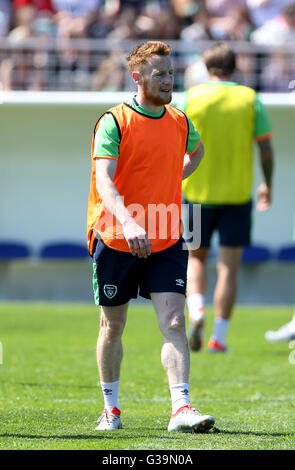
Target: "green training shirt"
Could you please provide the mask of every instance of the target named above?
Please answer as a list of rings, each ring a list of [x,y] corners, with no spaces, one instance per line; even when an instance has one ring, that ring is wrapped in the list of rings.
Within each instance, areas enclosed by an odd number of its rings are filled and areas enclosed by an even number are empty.
[[[102,118],[95,137],[94,146],[94,155],[98,155],[109,156],[119,158],[120,137],[116,123],[112,114],[107,113]],[[190,154],[193,153],[201,139],[199,134],[188,117],[189,130],[186,153]],[[165,112],[165,107],[163,107],[160,113],[153,113],[148,111],[138,104],[135,97],[125,102],[130,106],[138,112],[139,112],[143,115],[160,118]]]

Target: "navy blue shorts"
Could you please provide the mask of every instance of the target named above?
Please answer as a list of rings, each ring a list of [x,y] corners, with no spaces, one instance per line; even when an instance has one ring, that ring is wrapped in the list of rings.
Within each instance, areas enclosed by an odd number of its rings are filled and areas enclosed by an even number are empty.
[[[93,267],[93,281],[95,304],[103,306],[114,306],[121,305],[128,302],[132,298],[137,298],[138,294],[145,298],[150,299],[150,293],[159,292],[175,292],[185,295],[187,270],[188,253],[187,249],[183,249],[184,242],[181,237],[174,245],[164,250],[152,254],[147,258],[139,258],[127,252],[123,252],[109,248],[100,240],[97,244],[93,258],[94,262]]]
[[[218,231],[219,237],[219,243],[221,246],[234,247],[242,247],[250,244],[251,226],[251,220],[252,200],[244,204],[230,205],[201,205],[201,242],[200,247],[209,248],[212,236],[214,231]],[[192,212],[190,209],[190,217]],[[190,220],[190,227],[192,222],[191,220]]]

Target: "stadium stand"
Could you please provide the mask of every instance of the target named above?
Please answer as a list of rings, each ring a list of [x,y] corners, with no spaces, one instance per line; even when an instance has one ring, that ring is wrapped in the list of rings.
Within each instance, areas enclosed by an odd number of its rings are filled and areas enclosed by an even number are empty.
[[[261,245],[250,245],[245,247],[243,253],[242,258],[242,262],[243,264],[247,264],[262,263],[270,260],[272,256],[270,249],[268,247]]]
[[[286,245],[280,248],[277,253],[276,258],[277,261],[282,262],[295,262],[295,244],[290,244],[292,245]]]
[[[131,86],[130,80],[122,64],[122,59],[140,40],[153,39],[167,40],[173,47],[175,63],[175,91],[183,89],[185,70],[196,62],[210,41],[229,40],[238,54],[238,73],[236,79],[239,83],[252,87],[259,91],[279,92],[288,91],[288,85],[294,76],[295,64],[294,38],[295,34],[295,0],[268,0],[266,5],[260,8],[251,0],[143,0],[89,0],[81,2],[74,0],[0,0],[0,90],[87,91],[129,91]]]
[[[76,243],[66,242],[60,242],[58,243],[49,243],[43,246],[41,250],[39,255],[41,259],[70,259],[75,260],[80,259],[84,259],[89,257],[88,251],[84,245]]]
[[[0,242],[0,261],[6,260],[22,259],[27,258],[31,255],[31,251],[29,247],[25,244],[20,242],[13,242],[4,241]]]

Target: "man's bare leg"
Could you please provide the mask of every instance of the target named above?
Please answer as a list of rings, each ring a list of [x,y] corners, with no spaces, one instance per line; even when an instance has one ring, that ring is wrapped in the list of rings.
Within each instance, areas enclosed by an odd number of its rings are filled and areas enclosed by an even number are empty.
[[[184,314],[185,296],[177,293],[152,293],[151,296],[153,304],[157,314],[159,327],[162,333],[162,345],[161,358],[163,366],[167,374],[170,386],[180,383],[187,383],[189,375],[189,353],[185,329],[185,319]]]
[[[237,282],[239,266],[243,248],[241,247],[235,248],[220,246],[219,257],[217,264],[217,281],[214,293],[214,301],[215,317],[230,319],[237,294]]]
[[[97,361],[100,379],[103,382],[111,382],[119,380],[120,376],[120,368],[123,355],[122,336],[126,322],[127,316],[128,303],[123,305],[112,307],[101,307],[100,326],[99,334],[97,344]]]
[[[159,325],[163,338],[161,356],[162,363],[167,375],[170,388],[172,407],[172,415],[168,427],[168,431],[195,432],[205,432],[213,427],[215,420],[211,415],[203,415],[197,410],[190,407],[189,394],[189,375],[190,361],[189,352],[185,328],[185,318],[184,314],[185,298],[181,293],[152,293],[151,296],[158,318]]]
[[[189,255],[187,275],[187,297],[189,297],[196,293],[204,295],[205,294],[207,285],[206,280],[206,262],[208,255],[208,248],[200,248],[196,250],[190,250]]]
[[[223,348],[226,344],[226,337],[229,326],[229,322],[232,315],[237,293],[237,283],[239,266],[243,248],[241,247],[225,247],[220,247],[219,258],[217,264],[217,281],[214,293],[214,309],[215,317],[213,333],[209,343],[209,349],[214,345],[214,341]]]
[[[99,424],[95,430],[113,430],[122,428],[120,416],[120,408],[118,402],[118,397],[120,373],[120,369],[123,356],[122,336],[126,322],[127,316],[128,303],[123,305],[114,307],[101,307],[100,328],[97,344],[97,361],[102,391],[104,398],[104,411],[99,420]]]

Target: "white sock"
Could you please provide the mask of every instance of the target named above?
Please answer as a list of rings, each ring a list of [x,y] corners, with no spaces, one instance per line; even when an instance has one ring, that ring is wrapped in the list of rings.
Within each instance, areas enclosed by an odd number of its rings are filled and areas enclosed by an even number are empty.
[[[204,313],[205,297],[203,294],[198,293],[194,293],[187,298],[187,304],[189,312],[189,318],[194,320],[198,320]]]
[[[179,408],[184,407],[182,406],[190,405],[189,398],[189,385],[186,383],[180,383],[182,384],[177,384],[170,387],[171,398],[172,404],[172,414],[175,414]]]
[[[117,381],[108,383],[100,382],[104,399],[104,407],[109,411],[111,411],[115,406],[119,411],[120,409],[118,402],[118,393],[120,380]]]
[[[230,321],[228,319],[224,319],[219,317],[214,319],[214,327],[213,331],[212,338],[222,345],[225,345],[226,341],[225,340]]]

